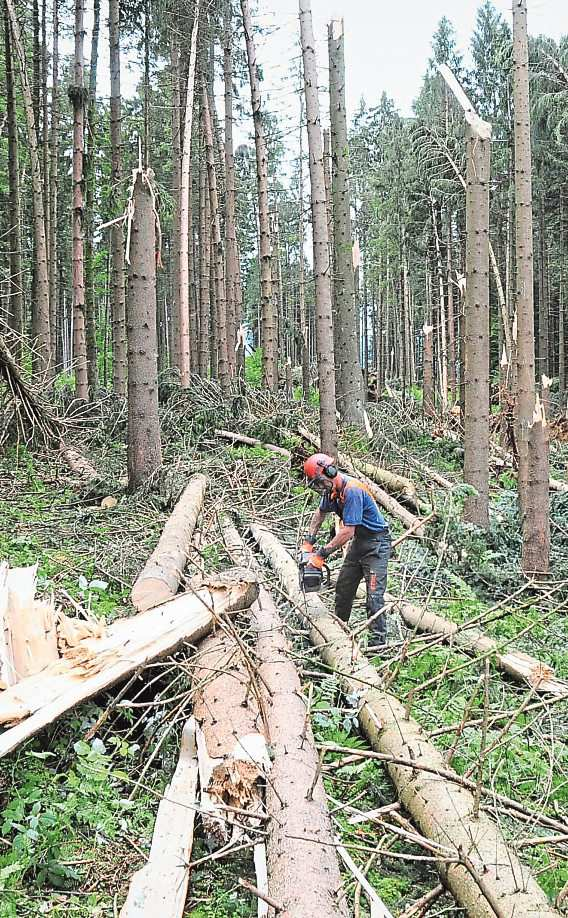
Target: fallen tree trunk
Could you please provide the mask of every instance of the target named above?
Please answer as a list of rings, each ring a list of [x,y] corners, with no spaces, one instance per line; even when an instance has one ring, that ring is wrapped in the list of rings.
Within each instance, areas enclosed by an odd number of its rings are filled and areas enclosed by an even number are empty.
[[[338,463],[349,473],[359,478],[367,487],[379,505],[390,514],[401,521],[406,528],[413,529],[413,537],[418,538],[423,538],[425,533],[419,519],[404,507],[393,497],[364,475],[358,471],[348,457],[340,453],[337,457]],[[308,441],[314,448],[319,449],[319,440],[305,428],[300,425],[298,431],[302,437]]]
[[[189,880],[188,864],[191,858],[195,817],[198,774],[195,733],[195,720],[192,716],[185,725],[182,733],[179,760],[171,782],[166,788],[159,806],[153,833],[150,853],[147,863],[132,876],[127,898],[120,912],[120,918],[183,918]]]
[[[488,654],[494,655],[496,666],[517,681],[530,684],[537,692],[560,696],[568,693],[568,683],[556,678],[553,669],[548,665],[521,651],[512,650],[502,653],[499,649],[499,643],[476,628],[466,628],[450,621],[441,616],[386,593],[385,601],[393,606],[401,615],[408,627],[435,634],[443,635],[449,644],[468,653],[484,656]]]
[[[291,459],[291,452],[284,448],[270,443],[266,443],[258,439],[235,433],[231,431],[221,430],[216,429],[214,432],[217,437],[229,440],[235,443],[259,447],[278,454],[288,459]]]
[[[249,572],[236,570],[209,579],[196,592],[183,594],[170,602],[133,617],[116,620],[106,628],[104,636],[84,638],[65,650],[62,659],[50,665],[39,674],[26,678],[0,694],[0,724],[16,723],[0,735],[0,757],[14,750],[20,743],[34,735],[65,712],[114,684],[149,662],[172,652],[184,641],[195,641],[207,633],[216,619],[223,614],[250,606],[257,596],[257,587]]]
[[[203,475],[197,475],[191,478],[175,508],[165,525],[158,543],[137,579],[132,590],[131,601],[139,611],[144,611],[173,598],[177,593],[190,550],[192,536],[205,494],[208,479]]]
[[[272,767],[266,793],[267,813],[273,817],[268,825],[267,852],[271,896],[281,904],[280,918],[341,918],[348,914],[345,897],[341,895],[342,883],[322,778],[319,774],[319,761],[298,674],[291,656],[282,621],[270,594],[261,586],[258,599],[252,608],[253,624],[256,634],[256,657],[259,662],[260,688],[265,700],[265,709],[273,755]],[[226,548],[234,563],[244,566],[250,563],[250,557],[237,531],[227,520],[222,520],[222,527]]]
[[[498,826],[486,816],[473,817],[473,796],[470,790],[460,785],[458,774],[453,784],[441,773],[452,774],[439,751],[429,742],[419,724],[406,714],[404,707],[395,696],[383,690],[375,669],[369,663],[337,620],[332,617],[320,599],[312,593],[305,597],[297,586],[297,567],[292,558],[273,535],[254,525],[250,531],[273,567],[278,572],[291,599],[299,606],[305,605],[310,624],[310,637],[327,664],[339,674],[346,690],[361,692],[359,721],[373,748],[398,760],[387,766],[400,800],[425,836],[455,856],[439,859],[438,868],[443,882],[472,918],[495,918],[495,914],[509,918],[558,916],[535,879],[507,845]],[[370,686],[362,691],[362,684]]]
[[[59,447],[59,453],[61,457],[65,462],[72,472],[89,484],[102,483],[103,477],[88,459],[79,453],[76,449],[65,444],[64,440],[60,440]]]

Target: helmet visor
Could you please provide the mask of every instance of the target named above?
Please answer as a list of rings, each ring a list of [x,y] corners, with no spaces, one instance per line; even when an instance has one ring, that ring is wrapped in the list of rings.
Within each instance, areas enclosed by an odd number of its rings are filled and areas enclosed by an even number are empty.
[[[318,494],[323,496],[327,493],[328,489],[326,479],[322,476],[318,476],[312,479],[308,479],[307,483],[309,488]]]

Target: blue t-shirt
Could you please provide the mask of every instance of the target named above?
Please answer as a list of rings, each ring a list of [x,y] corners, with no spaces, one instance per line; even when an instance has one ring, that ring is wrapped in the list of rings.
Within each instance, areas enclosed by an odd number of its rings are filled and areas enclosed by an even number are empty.
[[[379,511],[377,505],[373,499],[356,479],[346,476],[342,476],[346,483],[339,494],[332,492],[328,495],[323,496],[319,508],[324,513],[333,512],[337,514],[345,525],[354,527],[361,526],[373,532],[388,532],[387,522]]]

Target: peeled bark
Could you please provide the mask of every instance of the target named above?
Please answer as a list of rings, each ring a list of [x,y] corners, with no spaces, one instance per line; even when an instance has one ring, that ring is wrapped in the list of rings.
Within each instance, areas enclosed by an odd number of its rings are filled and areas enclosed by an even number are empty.
[[[158,400],[157,336],[156,331],[156,262],[155,201],[153,189],[147,173],[137,170],[132,191],[132,209],[130,237],[127,318],[128,346],[128,438],[127,452],[129,488],[135,490],[158,470],[162,462]]]
[[[323,150],[318,93],[317,67],[310,0],[299,0],[300,25],[304,78],[310,171],[316,326],[316,338],[320,401],[320,433],[323,451],[331,455],[336,455],[338,440],[336,406],[333,324],[330,282],[330,264],[323,163]]]
[[[78,398],[87,400],[89,396],[87,366],[85,284],[84,276],[84,137],[85,94],[84,83],[84,42],[85,28],[84,24],[85,0],[75,0],[75,20],[74,31],[75,41],[74,78],[72,91],[73,111],[73,143],[72,172],[73,194],[72,240],[73,337],[73,354],[75,373],[75,393]]]
[[[195,475],[186,487],[172,514],[166,522],[158,543],[135,582],[131,597],[132,604],[141,612],[174,597],[178,590],[191,546],[191,540],[202,505],[207,485],[207,478],[202,475]]]
[[[115,223],[111,228],[111,299],[113,362],[113,390],[120,398],[127,395],[127,350],[125,294],[125,271],[122,223]],[[111,180],[115,195],[120,201],[121,195],[122,168],[121,111],[120,36],[120,0],[109,0],[110,87]]]
[[[252,446],[257,446],[280,455],[291,460],[291,452],[286,449],[270,443],[266,443],[258,439],[235,433],[231,431],[221,430],[216,429],[214,432],[217,437],[230,440],[234,443],[239,443]]]
[[[335,20],[328,27],[330,109],[331,132],[334,268],[334,285],[335,315],[338,325],[335,331],[335,353],[338,409],[344,423],[365,430],[363,379],[359,359],[359,319],[355,293],[353,262],[353,243],[351,223],[351,206],[349,190],[349,160],[345,89],[345,69],[343,20]]]
[[[464,520],[484,528],[489,526],[489,405],[490,399],[489,382],[490,360],[489,321],[489,255],[488,251],[489,221],[490,136],[481,136],[468,126],[467,133],[466,246],[466,288],[465,311],[466,341],[465,366],[464,463],[464,482],[475,488],[476,494],[467,497],[464,504]]]
[[[191,594],[183,594],[169,602],[135,616],[116,620],[105,628],[102,636],[81,638],[67,646],[60,659],[36,675],[28,677],[0,694],[0,724],[16,723],[0,735],[0,758],[5,756],[67,711],[123,679],[149,662],[173,653],[182,642],[194,643],[210,631],[215,621],[226,613],[249,607],[257,596],[258,588],[247,571],[232,570],[209,579]]]
[[[259,663],[259,676],[272,752],[272,767],[266,791],[266,809],[273,818],[268,824],[267,846],[270,894],[282,907],[281,918],[339,918],[348,914],[346,900],[341,894],[342,885],[323,783],[321,775],[311,789],[319,762],[300,681],[278,610],[269,593],[261,587],[258,600],[252,608],[253,624],[256,634],[256,657]],[[245,566],[250,563],[245,547],[235,528],[225,521],[222,526],[226,547],[234,563]]]
[[[259,249],[261,292],[261,338],[264,382],[270,391],[277,391],[278,385],[277,318],[274,307],[272,291],[271,251],[268,191],[268,156],[262,119],[261,100],[257,61],[250,8],[248,0],[241,0],[241,5],[251,92],[251,99],[255,138],[258,197],[258,209],[260,232],[260,244]]]
[[[312,642],[319,650],[326,664],[338,673],[346,691],[360,693],[359,722],[373,749],[399,760],[387,766],[400,800],[424,835],[442,847],[450,861],[442,855],[438,867],[443,882],[471,918],[496,918],[490,900],[498,905],[500,917],[511,918],[521,915],[534,918],[557,918],[557,913],[549,904],[543,891],[506,843],[498,826],[485,815],[473,816],[473,794],[447,766],[440,752],[429,742],[419,724],[406,714],[405,708],[398,699],[383,689],[376,671],[353,643],[352,638],[315,594],[304,595],[298,588],[296,563],[273,535],[255,525],[251,529],[253,536],[280,577],[289,596],[301,608],[306,608]]]

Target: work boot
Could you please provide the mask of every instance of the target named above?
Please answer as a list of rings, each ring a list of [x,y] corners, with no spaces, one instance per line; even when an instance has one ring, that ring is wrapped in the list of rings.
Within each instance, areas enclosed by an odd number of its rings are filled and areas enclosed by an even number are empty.
[[[370,629],[368,633],[368,637],[367,652],[372,653],[379,654],[385,651],[388,645],[387,642],[386,632]]]

